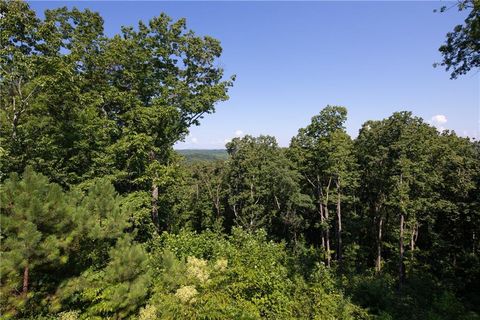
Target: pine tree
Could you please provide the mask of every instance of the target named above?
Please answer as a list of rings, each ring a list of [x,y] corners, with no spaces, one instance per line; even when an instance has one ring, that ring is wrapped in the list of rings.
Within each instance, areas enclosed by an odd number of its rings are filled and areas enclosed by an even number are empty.
[[[20,311],[26,311],[29,307],[28,302],[35,294],[36,290],[46,290],[49,281],[54,283],[55,271],[68,262],[68,250],[72,240],[71,233],[74,226],[72,202],[65,195],[59,185],[49,183],[45,176],[36,173],[28,166],[21,179],[17,174],[13,174],[0,188],[0,207],[2,247],[1,252],[1,310],[6,317],[14,315]]]

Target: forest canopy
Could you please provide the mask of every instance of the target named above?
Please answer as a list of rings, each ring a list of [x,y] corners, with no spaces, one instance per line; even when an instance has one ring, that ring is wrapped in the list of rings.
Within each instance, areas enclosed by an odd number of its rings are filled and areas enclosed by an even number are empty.
[[[280,147],[275,138],[267,135],[238,137],[226,144],[226,151],[189,160],[173,149],[203,117],[214,112],[218,103],[226,100],[236,77],[226,75],[217,63],[223,51],[219,41],[209,36],[199,36],[187,28],[185,19],[175,21],[164,14],[134,26],[125,26],[113,37],[104,34],[102,17],[93,11],[63,8],[47,10],[41,19],[24,1],[0,0],[0,286],[0,314],[3,319],[433,319],[480,319],[480,143],[447,130],[440,131],[409,111],[396,112],[384,119],[365,122],[354,139],[346,132],[347,107],[326,105],[292,138],[288,147]],[[466,69],[455,69],[454,74],[463,74]]]

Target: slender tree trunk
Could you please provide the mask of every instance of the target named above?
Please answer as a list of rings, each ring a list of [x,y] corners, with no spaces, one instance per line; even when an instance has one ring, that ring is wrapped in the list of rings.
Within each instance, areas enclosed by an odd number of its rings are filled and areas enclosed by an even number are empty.
[[[404,257],[404,244],[403,240],[404,228],[404,215],[405,214],[401,213],[400,218],[400,225],[399,246],[399,267],[398,265],[399,271],[399,288],[401,289],[404,282],[404,265],[403,261]]]
[[[382,239],[383,217],[379,215],[378,219],[377,240],[377,254],[375,264],[375,270],[378,274],[379,273],[381,272],[382,262]]]
[[[341,199],[340,186],[338,182],[337,189],[338,187],[337,202],[337,258],[339,265],[340,270],[342,270],[342,263],[343,259],[342,252],[342,224],[341,203]]]
[[[331,263],[330,249],[329,232],[330,231],[328,227],[328,225],[325,231],[325,242],[326,256],[327,266],[330,267]],[[328,224],[329,218],[329,212],[328,207],[326,204],[324,208],[325,219]]]
[[[16,111],[15,108],[15,98],[13,103],[14,107],[14,113],[12,123],[12,139],[15,140],[16,140],[17,135],[17,131],[19,115]]]
[[[320,179],[320,177],[317,173],[316,180],[317,180],[316,187],[318,205],[319,215],[320,213],[321,226],[320,230],[321,238],[321,246],[325,251],[325,238],[323,226],[324,224],[324,216],[322,198],[322,193]]]
[[[237,208],[236,204],[234,204],[233,203],[232,208],[234,212],[235,218],[238,219],[238,215]]]
[[[476,253],[476,234],[474,230],[472,233],[472,253],[475,257]]]
[[[412,227],[410,242],[410,254],[412,261],[414,257],[414,252],[416,240],[418,235],[418,226],[416,222],[415,222]]]
[[[152,183],[151,198],[151,203],[152,209],[151,213],[152,221],[157,229],[157,231],[160,231],[159,219],[158,212],[158,188],[157,184],[154,182]]]
[[[158,231],[160,231],[160,226],[158,212],[158,186],[156,180],[156,173],[155,176],[152,180],[151,195],[151,215],[152,221]],[[156,161],[156,157],[154,151],[150,151],[150,161]]]
[[[38,85],[34,87],[30,93],[25,97],[23,93],[23,82],[21,78],[15,80],[13,91],[17,91],[12,93],[13,97],[12,102],[13,107],[12,130],[12,139],[15,140],[17,136],[17,132],[21,115],[25,112],[29,105],[29,100],[35,95],[37,91]],[[15,96],[15,94],[18,95],[18,102]]]
[[[323,208],[323,204],[322,204],[320,196],[319,197],[319,210],[321,222],[321,245],[324,250],[325,250],[325,233],[323,228],[325,219],[324,216]]]
[[[326,226],[325,235],[325,242],[326,256],[327,266],[330,267],[331,263],[330,239],[330,235],[329,216],[329,211],[328,207],[329,199],[329,193],[332,180],[332,178],[330,177],[327,185],[325,193],[324,210],[325,223],[327,227]]]
[[[215,206],[217,215],[217,219],[219,219],[221,215],[220,204],[218,198],[215,202]]]
[[[320,177],[317,173],[317,182],[316,186],[317,192],[317,198],[319,211],[321,222],[321,232],[320,230],[321,236],[321,245],[323,250],[325,250],[325,233],[323,228],[325,220],[324,215],[322,199],[323,197],[322,193],[320,179]]]
[[[414,240],[415,234],[415,223],[412,227],[410,241],[410,251],[412,251],[412,253],[415,247],[415,238]]]
[[[221,208],[220,201],[221,203],[220,194],[220,188],[221,187],[217,186],[215,196],[215,206],[217,213],[217,219],[219,219],[221,215]]]
[[[29,287],[29,265],[27,260],[27,263],[24,269],[23,278],[23,288],[22,293],[25,297],[27,295]]]

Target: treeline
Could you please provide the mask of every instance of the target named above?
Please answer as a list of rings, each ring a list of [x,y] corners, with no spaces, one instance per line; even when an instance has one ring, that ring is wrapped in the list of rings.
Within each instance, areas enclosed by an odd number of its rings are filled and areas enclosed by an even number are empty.
[[[441,133],[410,113],[401,111],[382,121],[366,121],[355,140],[345,132],[346,108],[328,105],[292,138],[289,148],[280,148],[272,136],[237,138],[227,145],[228,159],[202,162],[185,162],[172,148],[204,115],[214,112],[215,104],[226,99],[234,78],[226,79],[216,62],[222,51],[219,41],[207,36],[201,37],[186,28],[185,20],[173,21],[164,14],[136,27],[123,27],[119,34],[108,38],[103,32],[103,19],[95,12],[63,8],[46,11],[42,20],[21,0],[0,1],[0,222],[1,226],[0,313],[4,319],[468,319],[479,319],[480,291],[480,144],[447,131]]]
[[[237,138],[227,145],[229,156],[227,161],[198,163],[186,169],[192,172],[193,199],[185,202],[193,204],[190,224],[198,231],[216,227],[228,231],[236,225],[248,230],[265,229],[270,238],[287,243],[294,253],[311,246],[318,248],[324,265],[347,277],[357,274],[374,274],[389,278],[391,290],[400,296],[414,285],[430,286],[431,294],[443,287],[462,297],[475,309],[480,297],[480,262],[479,258],[480,204],[480,144],[447,131],[440,133],[434,128],[408,112],[399,112],[381,121],[367,121],[362,127],[357,138],[352,140],[345,131],[346,109],[342,107],[328,106],[292,139],[289,148],[280,148],[273,137],[266,136]],[[380,295],[366,304],[359,296],[359,302],[370,308],[385,298]]]

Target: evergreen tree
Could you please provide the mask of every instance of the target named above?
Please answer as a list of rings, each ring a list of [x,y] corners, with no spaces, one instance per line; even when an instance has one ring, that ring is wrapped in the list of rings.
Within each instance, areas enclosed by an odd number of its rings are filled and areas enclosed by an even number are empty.
[[[1,195],[0,208],[2,249],[1,254],[1,281],[2,285],[1,296],[1,306],[2,314],[7,317],[45,312],[45,305],[56,299],[55,291],[62,281],[72,278],[90,268],[102,268],[107,263],[110,249],[129,227],[128,219],[130,214],[127,207],[121,207],[122,200],[108,181],[101,179],[93,183],[86,194],[77,189],[65,193],[59,185],[48,182],[47,178],[28,167],[21,178],[14,173],[0,187]]]
[[[72,202],[64,194],[60,186],[49,183],[46,177],[34,172],[31,168],[27,168],[22,178],[14,174],[1,186],[0,193],[1,198],[0,202],[1,232],[2,245],[1,252],[1,313],[6,317],[11,317],[34,308],[29,302],[37,292],[47,291],[53,289],[49,285],[56,282],[55,274],[68,260],[69,247],[72,241],[71,233],[74,227]]]

